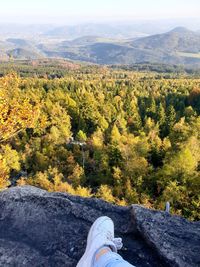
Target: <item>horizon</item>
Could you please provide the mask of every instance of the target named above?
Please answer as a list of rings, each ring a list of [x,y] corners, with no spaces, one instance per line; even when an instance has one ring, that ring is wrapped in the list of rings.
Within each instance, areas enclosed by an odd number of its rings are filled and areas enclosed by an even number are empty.
[[[45,0],[41,1],[37,0],[32,1],[18,0],[19,1],[11,0],[7,0],[6,2],[2,3],[0,13],[0,24],[8,23],[27,24],[32,24],[36,25],[41,24],[45,25],[46,24],[71,25],[89,23],[111,23],[116,22],[120,23],[129,22],[167,20],[194,20],[199,18],[200,1],[196,0],[171,0],[167,1],[161,0],[156,0],[152,1],[146,0],[141,0],[139,3],[135,0],[122,0],[124,1],[108,0],[97,1],[87,0],[83,1],[79,0],[70,1],[60,0],[55,1],[53,0]]]

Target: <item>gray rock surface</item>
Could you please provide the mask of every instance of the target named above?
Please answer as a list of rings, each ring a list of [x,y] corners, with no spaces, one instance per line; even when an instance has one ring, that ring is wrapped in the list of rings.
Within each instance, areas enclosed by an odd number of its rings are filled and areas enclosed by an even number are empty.
[[[28,186],[22,187],[14,187],[4,191],[0,192],[0,266],[5,267],[21,267],[25,266],[38,267],[46,266],[59,267],[75,267],[77,262],[83,253],[86,243],[86,239],[89,228],[96,218],[103,215],[107,215],[113,219],[116,229],[116,236],[120,236],[123,238],[124,246],[120,253],[123,257],[131,263],[139,267],[159,267],[164,266],[177,267],[195,267],[200,266],[200,223],[190,222],[180,217],[170,215],[164,212],[149,210],[137,205],[130,207],[118,207],[97,199],[86,199],[61,193],[49,193],[43,190]]]

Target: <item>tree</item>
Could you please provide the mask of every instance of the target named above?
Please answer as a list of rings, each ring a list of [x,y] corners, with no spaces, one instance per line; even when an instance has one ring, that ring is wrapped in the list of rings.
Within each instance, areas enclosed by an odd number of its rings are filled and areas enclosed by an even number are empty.
[[[163,103],[160,103],[157,110],[157,120],[158,122],[161,127],[165,124],[166,118],[165,110],[162,104]]]
[[[137,193],[135,188],[132,187],[131,183],[132,182],[128,179],[126,183],[125,190],[125,198],[129,204],[130,203],[135,204],[139,202],[138,193]]]
[[[190,105],[199,113],[200,111],[200,88],[198,87],[194,87],[190,93],[188,99]]]
[[[112,193],[112,191],[110,187],[106,185],[101,185],[98,190],[96,194],[96,197],[101,198],[106,201],[110,202],[115,203],[115,199]]]
[[[104,141],[104,137],[103,133],[99,127],[92,135],[91,138],[92,145],[94,148],[101,149],[103,147]]]
[[[188,179],[194,175],[198,167],[198,158],[195,157],[189,147],[184,147],[179,151],[177,152],[172,154],[168,154],[166,159],[165,160],[163,168],[158,171],[157,176],[158,191],[161,192],[167,185],[170,181],[176,181],[182,185],[186,184]]]
[[[198,100],[199,96],[199,80],[192,77],[187,78],[173,73],[169,74],[146,73],[90,66],[68,71],[59,66],[55,70],[52,61],[50,67],[33,69],[20,63],[15,63],[20,75],[27,77],[21,78],[15,74],[4,76],[0,79],[0,189],[6,188],[15,182],[20,185],[30,184],[51,191],[60,191],[75,195],[88,196],[98,196],[117,204],[141,203],[152,208],[163,208],[164,202],[170,200],[173,204],[173,212],[194,220],[199,219],[200,197],[200,121]],[[68,141],[73,134],[79,142],[87,142],[87,146],[73,145]],[[23,172],[27,172],[27,176],[18,179]],[[81,168],[84,151],[84,170]],[[5,73],[5,69],[0,67],[1,74]]]
[[[176,112],[173,106],[171,105],[170,105],[167,110],[166,126],[166,129],[165,136],[169,134],[171,131],[176,121]]]
[[[7,188],[8,184],[9,186],[10,184],[8,173],[9,173],[8,170],[8,166],[7,168],[6,164],[1,155],[0,156],[0,190]]]
[[[20,132],[28,128],[34,127],[39,114],[39,103],[32,103],[31,99],[28,96],[28,94],[22,92],[19,88],[20,79],[14,75],[9,75],[0,80],[0,138],[0,142],[3,142],[11,138]]]
[[[156,110],[156,104],[155,100],[152,96],[148,99],[147,103],[146,116],[147,116],[153,119],[155,118]]]
[[[65,109],[58,103],[53,103],[49,102],[48,107],[47,104],[45,110],[49,116],[48,128],[46,129],[49,129],[48,140],[57,144],[61,144],[66,143],[71,135],[71,127],[70,118]]]
[[[72,174],[68,176],[68,180],[71,182],[74,187],[76,187],[82,183],[83,181],[84,175],[84,171],[82,167],[77,164],[76,165],[73,170]]]
[[[87,139],[87,137],[85,133],[81,130],[80,129],[76,136],[76,139],[81,142],[85,142]]]
[[[164,137],[165,133],[165,132],[166,116],[164,107],[163,107],[162,103],[160,103],[158,108],[157,111],[157,115],[156,119],[159,125],[160,131],[160,136],[163,137]]]
[[[115,144],[119,143],[120,139],[121,139],[121,135],[116,125],[114,123],[114,125],[111,132],[111,143]]]

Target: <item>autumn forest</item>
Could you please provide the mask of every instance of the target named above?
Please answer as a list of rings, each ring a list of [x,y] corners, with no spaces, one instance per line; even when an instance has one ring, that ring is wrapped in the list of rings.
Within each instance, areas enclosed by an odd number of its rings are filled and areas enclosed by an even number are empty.
[[[33,185],[49,191],[59,191],[87,197],[97,197],[119,205],[138,203],[150,208],[163,209],[168,200],[171,204],[172,213],[181,215],[192,220],[200,220],[200,77],[178,74],[167,77],[155,72],[142,72],[101,67],[85,67],[72,69],[60,77],[43,77],[27,75],[23,77],[15,72],[7,73],[0,78],[0,186],[1,190],[13,185]]]

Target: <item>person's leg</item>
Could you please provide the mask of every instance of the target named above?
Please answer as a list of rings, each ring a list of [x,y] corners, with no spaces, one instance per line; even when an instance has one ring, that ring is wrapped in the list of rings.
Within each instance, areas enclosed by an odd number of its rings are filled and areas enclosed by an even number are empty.
[[[126,261],[118,254],[114,252],[108,247],[104,247],[100,249],[99,250],[95,255],[94,260],[93,267],[134,267],[134,266],[130,264]]]
[[[117,250],[122,249],[122,242],[121,238],[114,238],[114,225],[112,220],[108,217],[100,217],[95,221],[90,230],[88,235],[87,242],[87,246],[84,254],[78,263],[76,267],[134,267],[125,261],[117,254]]]

